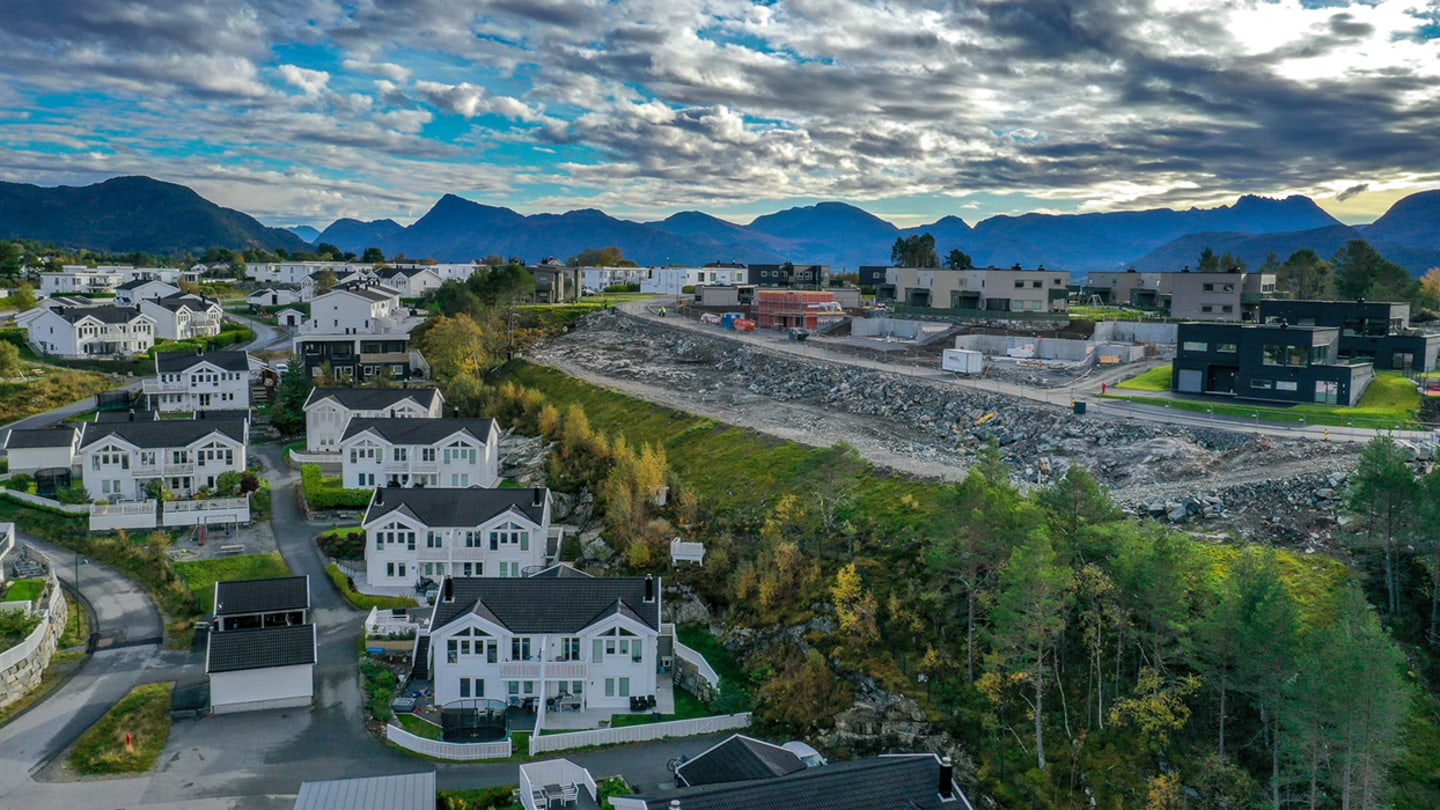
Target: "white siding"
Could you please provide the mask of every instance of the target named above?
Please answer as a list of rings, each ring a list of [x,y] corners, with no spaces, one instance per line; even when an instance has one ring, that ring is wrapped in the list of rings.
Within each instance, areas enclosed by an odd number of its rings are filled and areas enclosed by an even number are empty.
[[[310,705],[313,699],[313,666],[308,664],[210,674],[212,710],[217,714],[280,708],[290,708]]]

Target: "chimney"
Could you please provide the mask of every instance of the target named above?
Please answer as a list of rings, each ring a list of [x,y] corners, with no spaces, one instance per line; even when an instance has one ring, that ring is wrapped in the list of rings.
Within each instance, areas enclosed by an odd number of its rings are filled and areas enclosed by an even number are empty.
[[[447,602],[454,602],[453,581],[450,576],[447,575],[444,580],[443,589],[443,600]]]
[[[673,799],[670,804],[670,810],[680,810],[681,806],[681,803],[679,799]]]
[[[206,411],[202,410],[197,411],[197,418],[203,420],[206,418]]]
[[[538,508],[542,506],[544,501],[543,496],[544,491],[543,488],[537,487],[532,488],[532,507]]]
[[[645,580],[644,603],[653,603],[655,600],[655,583],[653,575],[647,574]]]
[[[452,406],[452,417],[459,418],[460,412],[458,406]]]
[[[940,764],[938,792],[942,800],[948,800],[953,798],[953,764],[951,758],[947,756],[942,759]]]
[[[375,505],[380,506],[384,505],[384,488],[377,488],[375,491]]]

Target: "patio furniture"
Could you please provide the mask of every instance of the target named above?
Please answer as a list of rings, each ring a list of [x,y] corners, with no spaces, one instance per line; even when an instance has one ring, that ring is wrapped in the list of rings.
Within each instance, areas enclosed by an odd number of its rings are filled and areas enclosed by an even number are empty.
[[[562,806],[572,803],[578,804],[578,794],[579,792],[578,785],[573,782],[562,787],[559,796],[560,801]]]
[[[533,787],[531,795],[533,804],[537,807],[549,807],[549,797],[546,791],[543,787]]]

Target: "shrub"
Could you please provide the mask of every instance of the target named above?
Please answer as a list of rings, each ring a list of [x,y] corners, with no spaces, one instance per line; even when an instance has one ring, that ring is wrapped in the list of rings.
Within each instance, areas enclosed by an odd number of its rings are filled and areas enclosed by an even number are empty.
[[[365,537],[364,531],[352,530],[343,532],[328,532],[321,535],[317,542],[323,554],[330,558],[345,560],[363,560]]]
[[[26,474],[20,473],[11,476],[5,486],[12,490],[28,492],[30,486],[33,482],[32,477]]]
[[[373,491],[364,489],[345,489],[326,485],[318,465],[306,464],[301,467],[303,489],[307,501],[313,509],[353,508],[363,508],[369,505]]]
[[[514,806],[513,795],[517,786],[509,785],[496,787],[458,790],[442,790],[438,792],[440,810],[507,810]]]
[[[69,486],[59,490],[56,496],[56,500],[63,504],[84,504],[90,501],[88,493],[82,484],[74,483]]]

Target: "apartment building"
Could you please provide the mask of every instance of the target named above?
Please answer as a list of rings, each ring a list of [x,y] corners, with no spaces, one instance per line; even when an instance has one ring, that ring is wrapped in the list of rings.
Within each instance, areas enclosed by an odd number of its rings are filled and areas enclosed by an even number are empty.
[[[143,380],[142,391],[148,399],[150,409],[164,413],[222,410],[241,410],[250,408],[250,357],[245,351],[213,351],[200,353],[184,352],[156,352],[155,357],[156,375]]]
[[[365,557],[368,583],[379,585],[408,586],[421,577],[439,581],[447,576],[482,577],[517,577],[541,570],[547,559],[552,500],[547,489],[429,488],[378,487],[361,523],[366,533]]]
[[[472,487],[496,487],[499,482],[498,428],[492,419],[451,419],[385,418],[351,418],[337,446],[341,455],[343,486],[351,489],[381,486]]]

